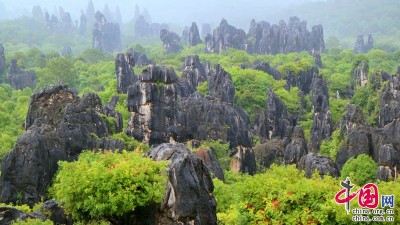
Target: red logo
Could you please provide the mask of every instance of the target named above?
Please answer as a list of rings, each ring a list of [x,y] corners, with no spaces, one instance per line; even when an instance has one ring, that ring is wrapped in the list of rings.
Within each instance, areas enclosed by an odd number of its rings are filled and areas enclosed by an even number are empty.
[[[338,192],[335,196],[335,201],[339,204],[345,204],[345,208],[348,213],[350,212],[350,201],[358,195],[358,203],[361,207],[373,209],[377,208],[377,207],[379,203],[379,193],[378,188],[375,184],[371,183],[368,183],[358,190],[354,192],[350,193],[351,189],[355,186],[352,184],[348,176],[346,180],[341,182],[341,186],[344,188]],[[341,196],[344,195],[344,197]]]

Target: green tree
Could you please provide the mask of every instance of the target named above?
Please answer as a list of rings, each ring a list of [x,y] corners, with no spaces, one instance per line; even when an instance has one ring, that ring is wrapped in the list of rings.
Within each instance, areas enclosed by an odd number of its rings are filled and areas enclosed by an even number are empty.
[[[373,182],[378,166],[376,162],[369,156],[365,154],[361,154],[354,158],[354,157],[349,159],[344,165],[341,172],[341,178],[344,179],[348,176],[351,178],[352,182],[353,182],[359,185],[363,185],[370,182]]]
[[[59,82],[73,86],[74,86],[75,83],[78,76],[78,74],[74,67],[74,65],[69,59],[62,57],[58,58],[54,58],[50,59],[45,69],[40,73],[38,73],[39,81],[40,81],[39,86],[53,85]]]
[[[123,151],[123,154],[108,152],[103,154],[86,151],[79,156],[79,160],[74,162],[59,162],[60,169],[49,192],[63,204],[66,211],[72,214],[73,218],[84,221],[105,219],[114,224],[123,224],[131,219],[132,213],[137,208],[160,202],[163,196],[165,190],[166,174],[166,163],[153,161],[152,159],[144,158],[137,153]]]

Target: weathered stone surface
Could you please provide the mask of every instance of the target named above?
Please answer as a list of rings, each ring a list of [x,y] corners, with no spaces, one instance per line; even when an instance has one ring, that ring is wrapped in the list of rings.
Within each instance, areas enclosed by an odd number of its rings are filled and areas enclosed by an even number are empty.
[[[368,62],[367,62],[363,60],[354,68],[354,71],[351,83],[352,89],[354,90],[356,86],[359,86],[364,87],[367,85],[368,81],[368,76],[367,78],[368,70]]]
[[[253,175],[255,172],[257,168],[256,167],[255,156],[254,152],[251,147],[249,147],[237,146],[231,161],[230,169],[233,171],[247,173],[251,175]]]
[[[218,64],[210,71],[210,72],[208,76],[208,94],[214,97],[219,99],[224,102],[231,104],[233,104],[235,92],[235,90],[232,79],[231,75],[227,72]]]
[[[171,161],[167,170],[168,179],[166,192],[156,215],[156,224],[195,224],[204,225],[217,223],[216,212],[216,200],[212,194],[214,187],[209,171],[203,161],[188,150],[183,144],[174,143],[160,145],[152,150],[148,155],[151,158],[158,161]]]
[[[47,219],[42,215],[38,215],[33,213],[32,214],[28,214],[15,208],[9,207],[0,207],[0,224],[5,225],[9,225],[18,220],[35,219],[42,219],[43,221]]]
[[[122,114],[119,112],[115,110],[115,108],[118,102],[119,98],[118,96],[113,96],[112,99],[101,108],[101,113],[107,116],[108,117],[112,117],[115,119],[116,123],[114,124],[115,126],[115,132],[117,133],[122,132],[123,126],[123,121]]]
[[[282,76],[279,71],[275,68],[271,67],[269,63],[267,62],[263,62],[259,63],[255,63],[255,64],[252,68],[256,70],[259,70],[269,74],[275,79],[278,80],[280,80]]]
[[[287,164],[295,164],[299,162],[302,157],[308,153],[307,146],[307,144],[304,137],[304,131],[302,127],[300,126],[295,126],[293,130],[293,132],[292,137],[290,142],[286,147],[284,153],[284,163]]]
[[[335,125],[336,129],[338,128],[341,129],[341,134],[346,135],[353,129],[357,128],[364,125],[364,116],[361,108],[353,104],[347,104],[344,109],[344,113],[341,120]]]
[[[292,128],[294,124],[291,116],[282,102],[275,94],[272,90],[268,90],[268,95],[266,109],[265,113],[259,115],[255,122],[256,126],[256,132],[260,137],[263,142],[267,139],[271,139],[277,137],[282,139],[289,138],[291,135]]]
[[[310,133],[312,146],[312,152],[318,152],[321,144],[324,139],[329,139],[331,135],[332,131],[332,122],[331,115],[329,107],[329,98],[328,89],[326,84],[322,77],[315,75],[312,82],[311,87],[311,95],[314,112],[313,118],[313,122]]]
[[[47,12],[45,13],[46,29],[52,32],[56,33],[67,34],[71,34],[73,31],[74,24],[73,24],[71,16],[69,12],[65,12],[60,6],[59,17],[55,15],[51,15]]]
[[[30,88],[35,88],[37,81],[37,77],[34,71],[33,70],[25,71],[20,68],[17,63],[17,59],[12,59],[10,65],[6,81],[15,89],[19,89]]]
[[[312,53],[313,58],[315,65],[317,65],[320,69],[322,66],[322,61],[320,53],[317,50],[316,52],[313,48]]]
[[[220,54],[221,52],[230,48],[233,48],[241,50],[245,50],[246,34],[242,29],[238,29],[233,26],[229,25],[226,19],[222,19],[220,24],[213,32],[213,36],[209,35],[205,38],[206,46],[206,51],[209,53],[215,53]]]
[[[148,59],[146,55],[146,54],[140,52],[134,51],[131,49],[128,50],[131,52],[133,52],[133,56],[135,60],[135,65],[139,67],[142,67],[147,66],[155,63],[154,62],[152,59]]]
[[[46,215],[47,219],[48,219],[55,223],[55,224],[59,224],[72,225],[73,223],[71,216],[67,216],[63,208],[59,206],[56,200],[54,199],[53,199],[43,203],[43,205],[39,210],[39,212],[45,215]]]
[[[163,43],[163,44],[165,51],[166,54],[173,53],[179,53],[183,48],[180,42],[180,40],[179,36],[175,33],[171,31],[165,30],[167,29],[162,29],[160,32],[160,38]]]
[[[171,68],[154,66],[149,66],[139,77],[139,81],[128,87],[127,105],[131,115],[126,134],[151,145],[177,141],[182,143],[192,140],[202,141],[207,140],[222,140],[230,143],[230,148],[236,149],[237,159],[239,159],[240,167],[253,173],[254,154],[251,148],[252,144],[252,138],[247,126],[250,122],[247,114],[243,110],[232,107],[234,89],[230,75],[219,66],[211,70],[208,81],[210,93],[204,98],[193,89],[200,80],[189,76],[196,74],[203,78],[201,64],[194,56],[187,59],[190,65],[185,67],[184,79],[179,78]]]
[[[257,22],[254,20],[251,21],[249,31],[247,35],[247,46],[246,50],[250,53],[265,54],[279,54],[293,52],[307,51],[311,53],[314,51],[319,53],[325,51],[324,39],[322,26],[320,25],[313,26],[311,31],[307,31],[307,23],[304,21],[300,21],[299,17],[291,17],[288,23],[282,20],[280,21],[278,25],[271,25],[265,21]]]
[[[75,95],[67,86],[60,85],[58,86],[44,89],[33,95],[31,99],[26,122],[26,132],[19,137],[12,151],[5,155],[2,161],[2,171],[0,179],[1,190],[0,199],[3,202],[14,202],[18,201],[28,204],[32,206],[43,199],[46,199],[47,189],[51,182],[55,173],[58,168],[57,162],[61,160],[68,161],[75,160],[82,150],[87,149],[93,149],[106,143],[105,139],[108,134],[106,123],[100,116],[102,105],[99,97],[95,94],[91,93],[84,95],[82,99]],[[122,143],[115,143],[120,147]],[[113,146],[107,145],[113,150]]]
[[[400,83],[399,76],[392,76],[388,82],[385,85],[382,91],[379,96],[379,108],[380,106],[378,121],[378,126],[381,127],[391,122],[395,119],[400,118],[400,96],[398,93],[400,90]]]
[[[190,55],[192,56],[188,56],[185,58],[184,67],[182,74],[182,78],[188,82],[188,84],[194,88],[196,88],[202,84],[204,82],[208,80],[208,76],[205,67],[201,63],[199,58],[198,55]]]
[[[5,71],[6,67],[6,62],[4,48],[1,42],[0,45],[0,74],[1,74]]]
[[[208,148],[203,148],[198,150],[194,153],[194,154],[198,156],[203,162],[207,167],[210,172],[211,178],[215,178],[215,177],[223,181],[224,181],[224,175],[223,170],[219,163],[212,150]]]
[[[121,49],[121,45],[120,30],[119,24],[107,22],[107,21],[103,14],[98,11],[97,11],[95,16],[96,20],[93,26],[93,30],[92,32],[93,36],[92,47],[97,49],[101,51],[112,53],[112,52],[117,51]]]
[[[301,158],[300,163],[299,161],[298,166],[299,170],[304,170],[305,172],[306,177],[310,178],[314,174],[315,170],[317,170],[320,176],[329,175],[333,177],[339,177],[340,173],[338,168],[335,162],[332,161],[329,157],[320,155],[313,153],[309,153]]]
[[[292,87],[298,87],[300,91],[301,91],[305,94],[309,93],[311,89],[313,80],[319,73],[318,67],[317,66],[313,66],[305,70],[303,70],[298,73],[300,74],[286,74],[285,80],[286,78],[287,89],[289,89]]]
[[[134,83],[137,79],[134,73],[134,69],[133,68],[135,65],[134,51],[129,50],[125,53],[118,53],[116,58],[115,61],[115,67],[117,82],[117,92],[120,93],[127,93],[127,91],[128,87]]]
[[[274,163],[281,164],[283,161],[283,156],[285,148],[283,140],[279,138],[274,138],[270,140],[268,140],[262,144],[258,145],[254,147],[255,156],[256,160],[262,167],[267,168],[273,164]]]
[[[357,39],[355,43],[355,46],[353,50],[354,53],[366,53],[370,51],[373,47],[374,40],[371,34],[369,34],[367,40],[367,42],[364,42],[364,38],[363,35],[359,35],[358,34]]]
[[[188,40],[190,45],[193,46],[200,44],[202,41],[201,42],[199,31],[196,23],[194,22],[193,22],[190,28],[190,30],[188,34]]]

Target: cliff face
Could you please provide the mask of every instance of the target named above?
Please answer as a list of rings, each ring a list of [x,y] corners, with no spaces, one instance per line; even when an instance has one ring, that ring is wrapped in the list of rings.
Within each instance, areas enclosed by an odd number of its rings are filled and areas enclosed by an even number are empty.
[[[97,10],[95,17],[95,22],[93,26],[93,28],[92,35],[93,33],[92,47],[105,52],[111,53],[115,51],[120,50],[121,46],[120,29],[119,25],[120,24],[107,22],[107,20],[103,14],[98,11]]]
[[[6,81],[15,89],[17,89],[21,90],[29,87],[30,88],[35,88],[37,82],[38,82],[36,74],[33,70],[26,71],[21,69],[18,65],[16,59],[12,59],[10,65]],[[0,48],[0,73],[1,71],[1,50]]]

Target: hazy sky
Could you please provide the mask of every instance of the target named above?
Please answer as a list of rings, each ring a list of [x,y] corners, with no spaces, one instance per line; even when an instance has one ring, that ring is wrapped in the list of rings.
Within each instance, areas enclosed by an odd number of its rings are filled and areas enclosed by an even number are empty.
[[[120,1],[98,0],[92,0],[96,9],[103,10],[106,3],[113,12],[118,5],[122,15],[123,22],[126,22],[133,18],[136,3],[142,11],[145,7],[152,18],[153,22],[162,22],[183,25],[190,25],[193,21],[199,23],[207,22],[213,24],[219,23],[221,18],[225,18],[232,24],[239,27],[248,26],[252,18],[259,20],[269,20],[269,22],[278,22],[273,20],[279,20],[273,16],[281,8],[294,4],[299,4],[315,0],[204,0],[200,1],[180,0],[124,0]],[[39,5],[46,9],[53,14],[55,8],[62,6],[64,10],[70,12],[74,20],[78,18],[81,9],[86,9],[89,0],[38,0],[34,1],[30,0],[17,0],[11,1],[0,0],[6,8],[8,17],[12,16],[15,17],[23,14],[30,15],[33,5]]]

